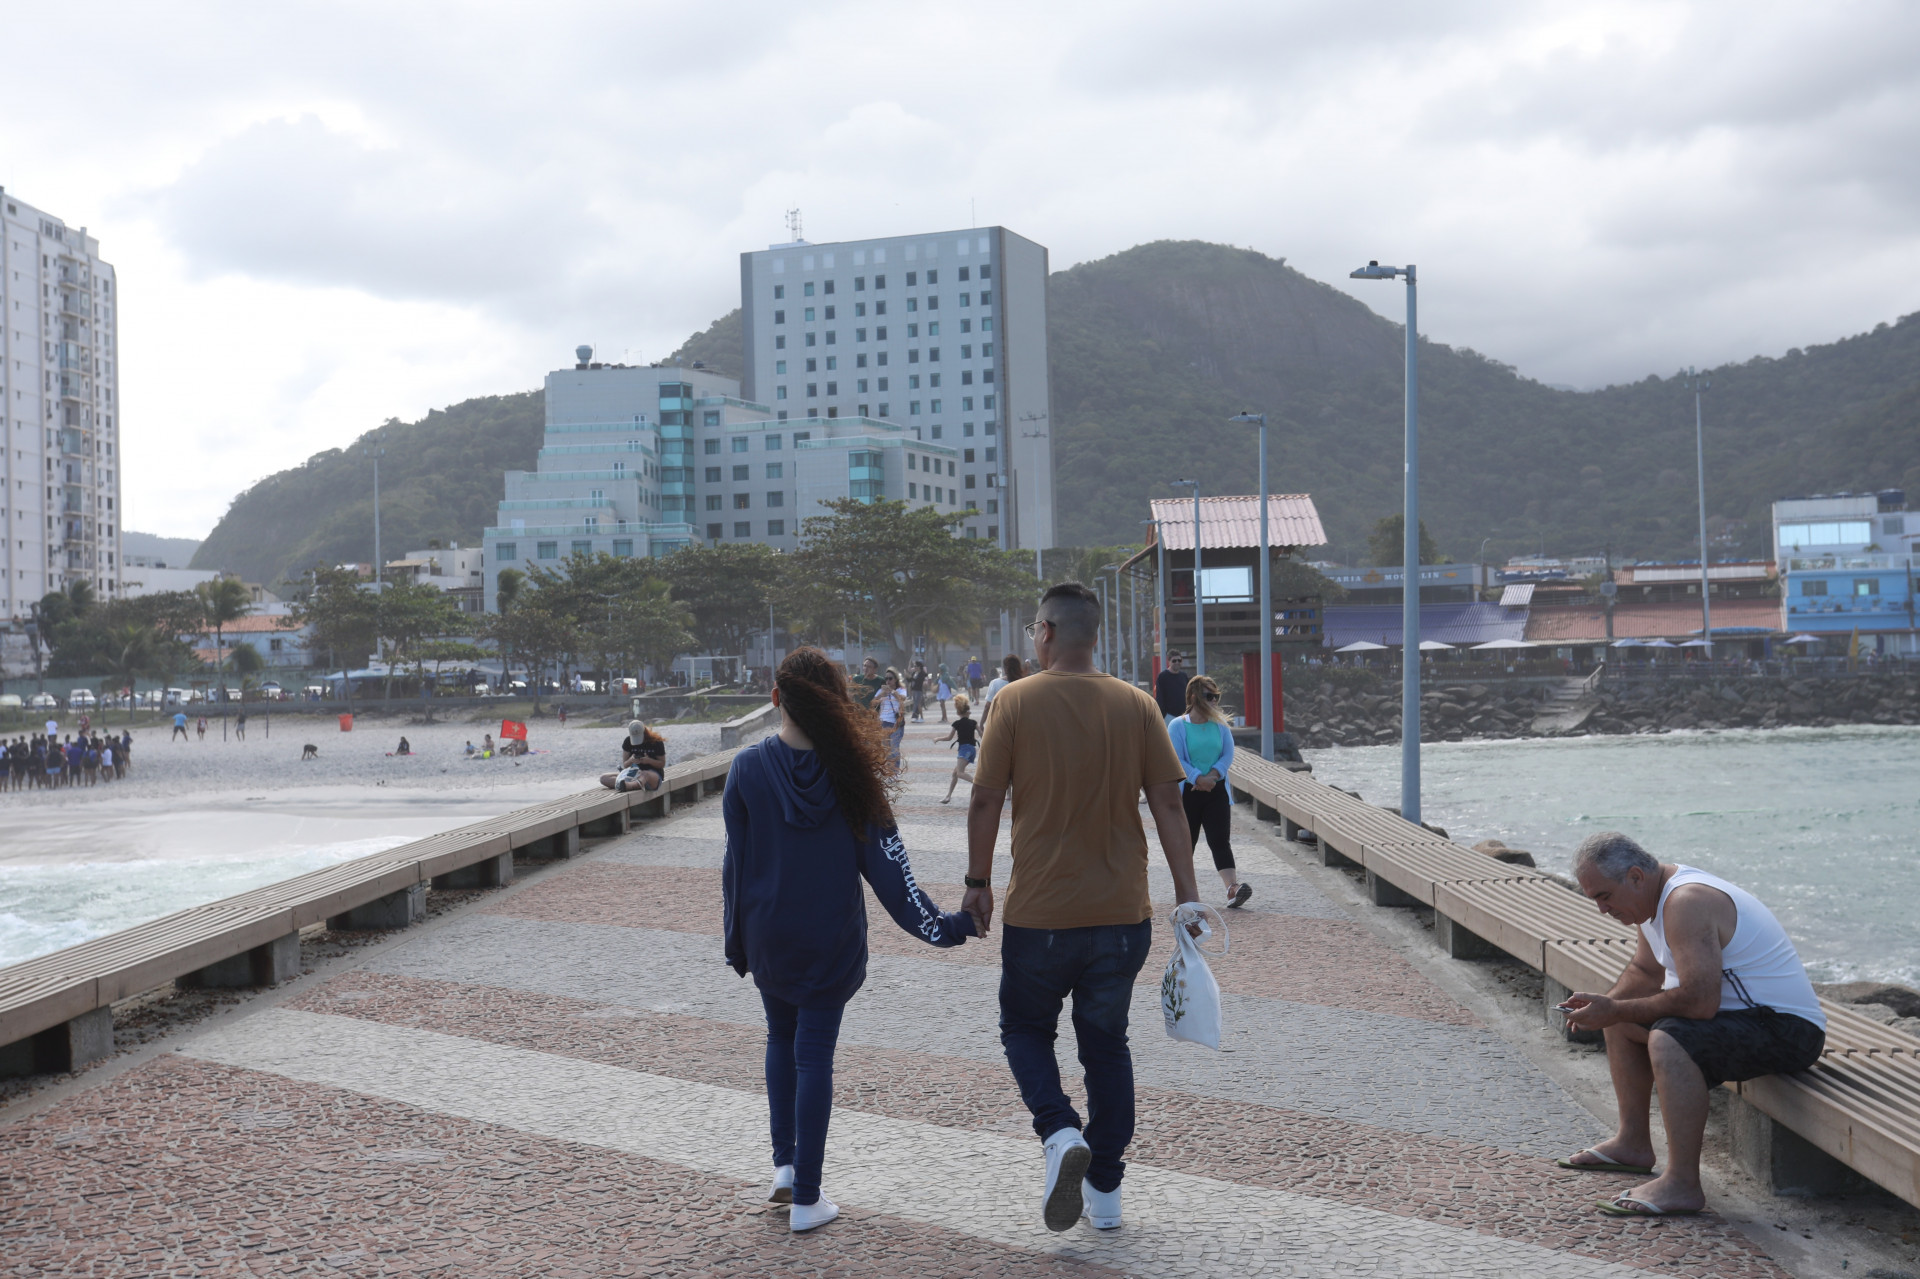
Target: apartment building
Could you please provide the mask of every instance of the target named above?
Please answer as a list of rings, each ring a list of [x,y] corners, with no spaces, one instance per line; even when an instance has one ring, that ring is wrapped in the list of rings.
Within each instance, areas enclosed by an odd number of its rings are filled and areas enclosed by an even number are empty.
[[[645,557],[665,555],[694,542],[758,541],[784,551],[796,548],[802,522],[830,500],[888,498],[933,506],[956,515],[964,513],[960,448],[919,438],[905,425],[860,415],[781,418],[768,406],[742,397],[738,381],[696,366],[633,367],[593,362],[590,348],[581,347],[574,367],[546,378],[546,431],[535,471],[508,471],[495,525],[485,530],[482,551],[486,610],[497,611],[500,570],[562,569],[567,556],[580,552]]]
[[[1772,508],[1773,541],[1782,582],[1782,627],[1789,632],[1826,639],[1836,648],[1858,636],[1862,651],[1912,656],[1920,653],[1920,513],[1908,512],[1905,491],[1887,490],[1874,493],[1848,493],[1776,500]]]
[[[101,599],[121,594],[119,403],[117,379],[117,284],[112,266],[100,260],[98,240],[0,188],[0,436],[4,546],[0,546],[0,616],[23,617],[41,596],[80,580],[90,582]]]
[[[882,445],[866,470],[885,470],[891,492],[913,503],[943,500],[909,494],[958,492],[959,534],[1030,550],[1054,543],[1053,484],[1046,322],[1049,255],[1044,247],[1000,227],[819,244],[798,240],[741,255],[745,400],[770,407],[772,422],[838,438],[848,418],[870,439],[939,447],[938,459],[955,463],[951,484],[927,482],[916,470],[887,471],[890,460],[904,467],[913,451]]]

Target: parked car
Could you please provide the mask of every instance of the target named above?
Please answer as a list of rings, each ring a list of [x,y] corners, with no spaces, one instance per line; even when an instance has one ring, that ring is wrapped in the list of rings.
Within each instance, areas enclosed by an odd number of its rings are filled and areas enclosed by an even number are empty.
[[[309,701],[317,701],[324,700],[328,695],[328,687],[321,685],[308,685],[303,688],[302,693]]]
[[[0,711],[22,710],[24,706],[23,698],[16,694],[0,694]]]
[[[39,711],[58,710],[59,706],[58,699],[52,694],[44,692],[38,692],[30,697],[27,702],[28,708]]]
[[[189,690],[171,687],[164,690],[163,704],[170,707],[183,706],[193,699]]]
[[[93,691],[82,688],[70,690],[66,703],[69,709],[77,711],[98,709],[99,699]]]

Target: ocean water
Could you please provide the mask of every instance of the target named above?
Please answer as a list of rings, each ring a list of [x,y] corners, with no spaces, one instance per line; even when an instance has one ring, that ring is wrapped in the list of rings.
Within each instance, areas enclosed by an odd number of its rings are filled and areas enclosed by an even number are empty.
[[[1465,845],[1491,838],[1531,851],[1542,868],[1568,872],[1573,850],[1587,835],[1610,828],[1626,832],[1659,857],[1709,870],[1753,892],[1782,919],[1815,981],[1878,980],[1920,985],[1920,727],[1852,727],[1430,744],[1422,752],[1422,815]],[[1400,750],[1395,745],[1309,752],[1316,777],[1383,806],[1399,803]]]

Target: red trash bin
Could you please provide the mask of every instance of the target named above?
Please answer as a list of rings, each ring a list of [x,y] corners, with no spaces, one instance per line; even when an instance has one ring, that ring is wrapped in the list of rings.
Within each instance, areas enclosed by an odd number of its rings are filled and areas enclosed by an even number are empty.
[[[350,713],[344,713],[339,716],[339,723],[340,731],[344,733],[352,731],[353,723],[353,715]]]

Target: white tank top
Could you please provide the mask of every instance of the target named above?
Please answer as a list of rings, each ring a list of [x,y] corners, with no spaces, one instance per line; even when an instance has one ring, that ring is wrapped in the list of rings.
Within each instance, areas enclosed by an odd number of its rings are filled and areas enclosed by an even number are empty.
[[[1665,934],[1664,910],[1669,894],[1682,884],[1701,883],[1727,894],[1736,908],[1736,929],[1724,950],[1720,1007],[1722,1011],[1762,1006],[1800,1017],[1825,1029],[1826,1018],[1797,952],[1781,924],[1767,907],[1750,893],[1708,872],[1680,864],[1663,889],[1654,919],[1639,926],[1652,952],[1665,971],[1664,990],[1680,985]]]

